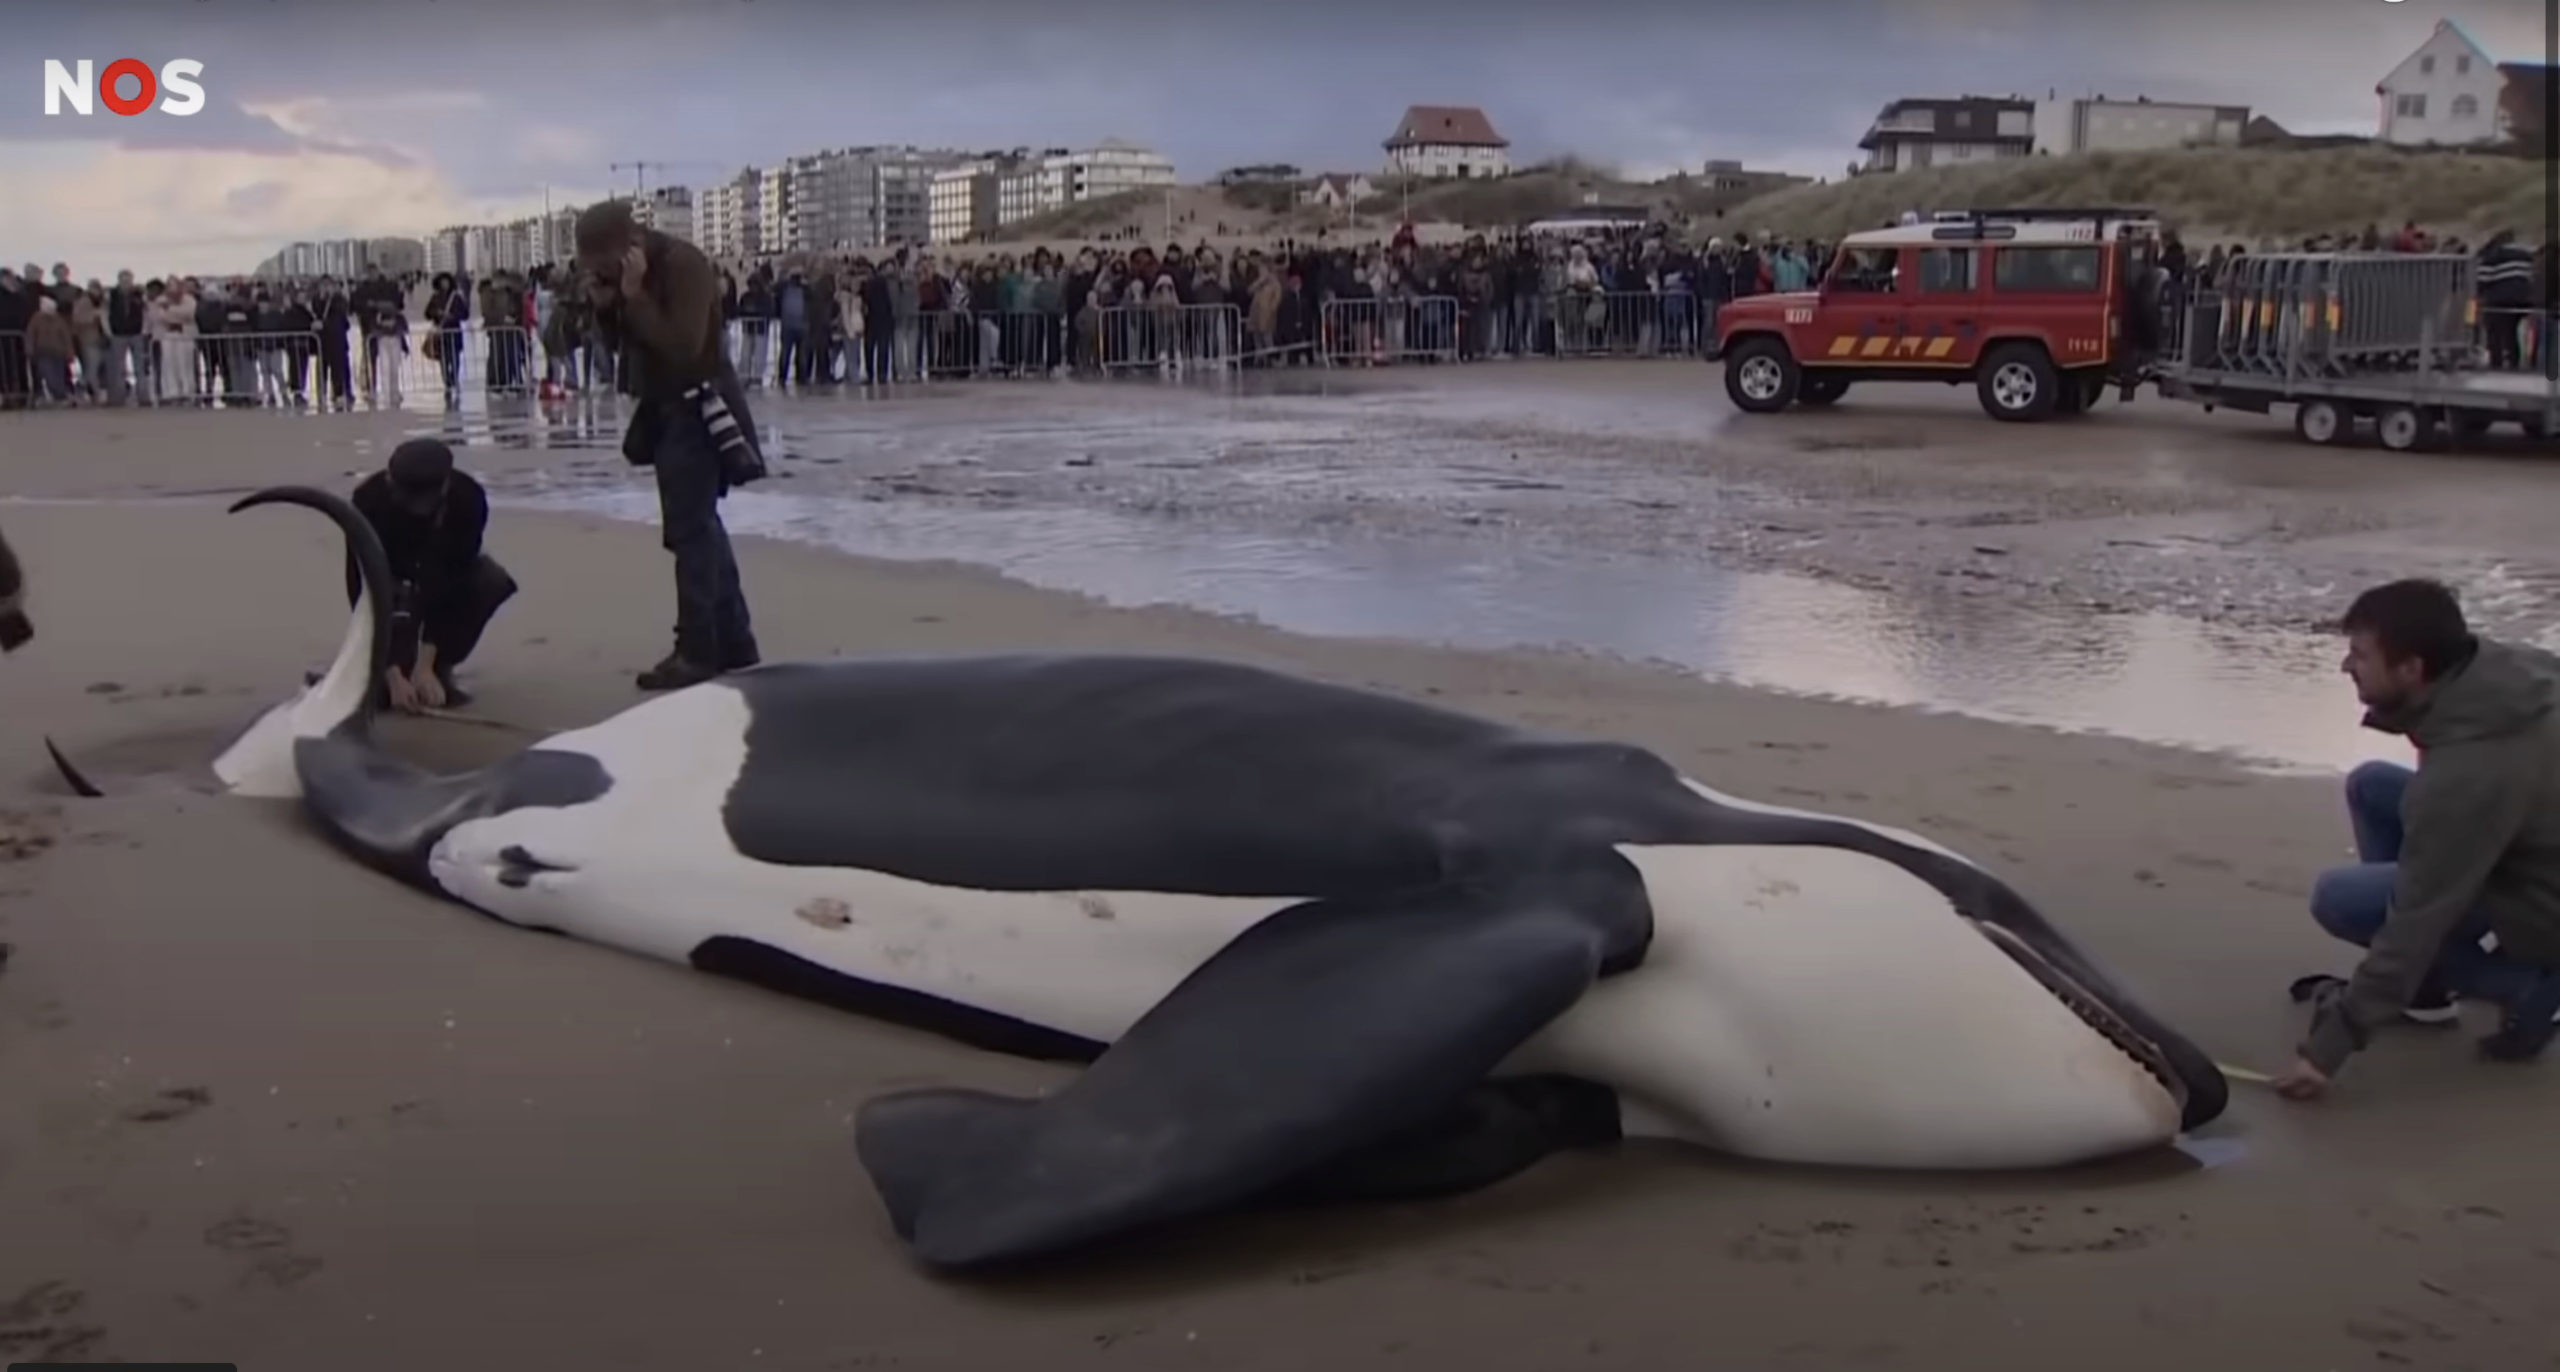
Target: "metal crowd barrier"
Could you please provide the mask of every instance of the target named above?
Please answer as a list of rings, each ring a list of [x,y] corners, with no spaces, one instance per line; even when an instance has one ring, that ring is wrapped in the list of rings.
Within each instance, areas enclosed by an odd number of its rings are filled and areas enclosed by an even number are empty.
[[[1080,320],[1047,311],[933,311],[898,319],[884,335],[856,332],[786,338],[780,330],[751,320],[730,325],[731,354],[743,380],[766,386],[903,383],[936,379],[1046,376],[1065,368],[1088,372],[1232,366],[1241,358],[1244,332],[1240,310],[1231,304],[1170,306],[1140,305],[1088,309]]]
[[[1323,302],[1319,356],[1326,365],[1379,365],[1418,359],[1456,362],[1459,355],[1460,302],[1446,295],[1398,299],[1340,298]]]
[[[1646,358],[1695,355],[1712,346],[1712,331],[1703,327],[1708,316],[1690,292],[1607,291],[1560,294],[1553,302],[1554,348],[1559,357],[1601,356]]]
[[[1091,329],[1092,369],[1106,372],[1141,370],[1178,371],[1225,368],[1235,365],[1241,346],[1241,311],[1233,305],[1169,305],[1139,304],[1107,307],[1095,311]]]
[[[2216,285],[2210,321],[2191,311],[2187,321],[2188,348],[2220,368],[2276,376],[2335,375],[2353,371],[2433,369],[2471,365],[2481,338],[2475,288],[2475,262],[2465,255],[2272,253],[2242,256],[2226,266]]]
[[[94,358],[51,359],[34,356],[21,335],[0,335],[0,403],[124,397],[133,403],[207,405],[233,408],[350,405],[361,399],[378,405],[401,405],[407,396],[441,393],[452,403],[465,394],[518,394],[532,392],[553,370],[532,330],[502,327],[425,330],[375,337],[354,330],[335,336],[313,331],[156,335],[102,351]]]

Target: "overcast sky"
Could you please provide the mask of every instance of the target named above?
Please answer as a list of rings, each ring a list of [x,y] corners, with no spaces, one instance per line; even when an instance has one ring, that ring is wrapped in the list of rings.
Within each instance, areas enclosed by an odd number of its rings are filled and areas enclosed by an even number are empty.
[[[0,0],[0,261],[70,261],[79,273],[242,270],[293,238],[423,233],[445,223],[509,217],[631,183],[609,164],[650,159],[649,184],[711,182],[747,163],[843,144],[1082,145],[1114,135],[1154,145],[1194,181],[1241,162],[1289,161],[1314,170],[1372,169],[1407,103],[1480,104],[1525,161],[1568,152],[1652,174],[1722,156],[1809,174],[1837,175],[1881,104],[1900,96],[2066,92],[2246,103],[2299,131],[2372,131],[2376,81],[2445,17],[2457,18],[2499,57],[2540,57],[2544,0],[1461,0],[837,0]],[[202,60],[208,108],[195,117],[44,117],[42,69],[47,58]]]

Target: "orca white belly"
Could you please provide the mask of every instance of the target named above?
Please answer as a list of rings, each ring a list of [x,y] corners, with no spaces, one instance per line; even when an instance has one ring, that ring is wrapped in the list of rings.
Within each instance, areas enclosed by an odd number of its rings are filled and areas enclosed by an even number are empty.
[[[908,990],[1086,1039],[1113,1042],[1196,969],[1246,929],[1297,901],[1146,892],[1014,892],[946,887],[868,870],[776,865],[744,857],[730,844],[720,810],[744,760],[745,701],[716,684],[671,695],[588,729],[551,738],[540,747],[594,755],[613,777],[612,789],[597,801],[559,809],[522,809],[456,826],[435,848],[429,870],[443,890],[501,919],[680,964],[715,936],[751,940],[862,981]],[[1590,1054],[1531,1043],[1521,1056],[1541,1071],[1573,1071]],[[498,880],[510,847],[563,871],[534,871],[519,887]]]
[[[441,888],[502,919],[682,964],[708,939],[725,936],[762,944],[862,981],[897,987],[1093,1040],[1114,1040],[1194,969],[1247,927],[1295,902],[1142,892],[1017,892],[944,887],[869,870],[776,865],[742,856],[727,838],[721,806],[744,761],[745,702],[735,691],[712,685],[679,693],[539,746],[594,755],[613,777],[612,789],[597,801],[561,809],[522,809],[456,826],[436,847],[429,869]],[[519,887],[498,880],[510,847],[565,871],[535,872]]]

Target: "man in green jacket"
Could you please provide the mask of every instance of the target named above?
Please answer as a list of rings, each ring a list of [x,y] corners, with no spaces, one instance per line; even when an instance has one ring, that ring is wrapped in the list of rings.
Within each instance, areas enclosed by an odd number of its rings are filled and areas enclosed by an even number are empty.
[[[2537,1057],[2560,1030],[2560,710],[2560,659],[2534,649],[2473,636],[2451,591],[2433,581],[2407,580],[2376,587],[2357,597],[2340,624],[2349,642],[2342,669],[2354,680],[2370,728],[2407,737],[2419,756],[2415,770],[2371,762],[2350,774],[2347,799],[2362,863],[2323,874],[2313,892],[2313,915],[2330,934],[2368,949],[2350,977],[2309,976],[2294,983],[2293,997],[2316,1007],[2293,1066],[2275,1081],[2280,1094],[2297,1100],[2317,1096],[2376,1027],[2401,1018],[2449,1023],[2456,997],[2501,1005],[2502,1027],[2479,1044],[2487,1060],[2522,1061]]]

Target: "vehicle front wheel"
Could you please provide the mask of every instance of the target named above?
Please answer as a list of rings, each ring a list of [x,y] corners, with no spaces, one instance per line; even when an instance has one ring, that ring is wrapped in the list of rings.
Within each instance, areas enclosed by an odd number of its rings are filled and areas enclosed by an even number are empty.
[[[1783,410],[1799,398],[1803,379],[1801,369],[1783,342],[1770,337],[1752,337],[1736,343],[1728,352],[1724,365],[1725,390],[1736,407],[1751,413],[1775,413]]]
[[[1848,392],[1851,383],[1844,379],[1814,374],[1803,376],[1799,386],[1798,404],[1807,407],[1826,407],[1836,403]]]
[[[2032,344],[2006,344],[1993,349],[1981,364],[1978,375],[1978,394],[1983,409],[1995,419],[2010,422],[2036,422],[2050,417],[2059,406],[2062,378],[2042,349]]]

